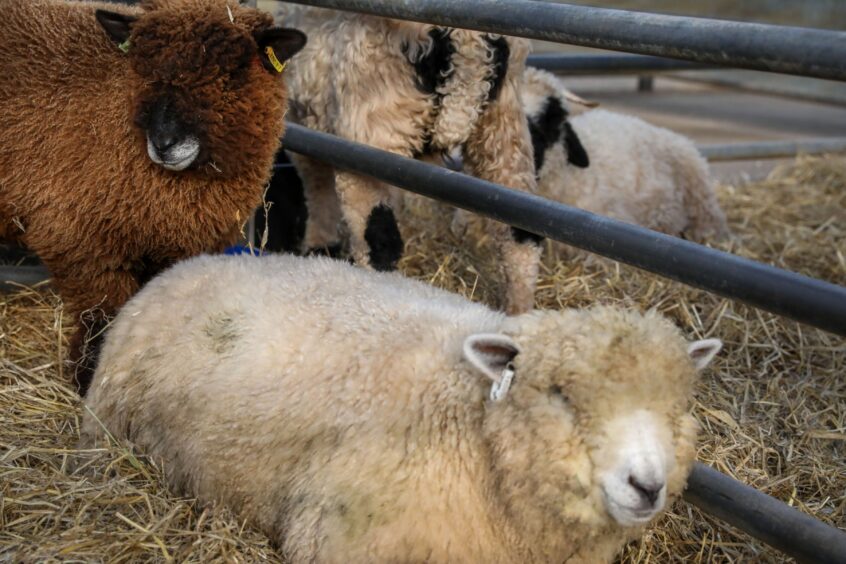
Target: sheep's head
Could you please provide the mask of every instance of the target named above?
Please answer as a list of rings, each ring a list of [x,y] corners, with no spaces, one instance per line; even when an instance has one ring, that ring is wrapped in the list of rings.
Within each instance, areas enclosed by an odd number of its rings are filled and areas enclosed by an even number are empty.
[[[236,0],[148,0],[142,3],[143,11],[132,15],[97,9],[96,18],[116,48],[124,51],[134,77],[134,121],[143,133],[149,159],[169,170],[198,169],[206,165],[230,175],[238,174],[240,167],[251,167],[264,160],[269,136],[278,136],[282,130],[286,100],[281,78],[283,63],[303,47],[306,37],[297,30],[273,27],[272,16],[241,5]]]
[[[487,405],[484,428],[493,450],[499,490],[510,510],[523,525],[540,536],[554,536],[559,527],[585,526],[589,531],[614,530],[646,524],[662,511],[668,498],[681,493],[695,457],[696,424],[690,413],[695,372],[707,365],[722,345],[716,339],[686,343],[677,329],[662,316],[652,313],[642,315],[605,306],[580,311],[534,312],[507,320],[503,334],[469,336],[464,344],[464,355],[470,364],[493,381],[492,397]]]
[[[596,107],[596,103],[586,101],[566,89],[554,75],[545,71],[530,68],[525,71],[523,88],[521,92],[522,106],[527,118],[533,147],[536,174],[540,175],[546,151],[557,143],[561,143],[569,163],[579,168],[587,168],[590,164],[589,155],[569,119],[574,113],[573,108],[581,109],[577,114],[590,107]]]

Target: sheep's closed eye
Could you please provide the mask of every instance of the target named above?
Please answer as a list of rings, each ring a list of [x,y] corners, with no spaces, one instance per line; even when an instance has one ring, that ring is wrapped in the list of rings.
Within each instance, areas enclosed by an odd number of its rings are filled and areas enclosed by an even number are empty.
[[[569,403],[569,399],[562,387],[556,384],[549,387],[549,392],[552,397],[556,398],[565,403]]]

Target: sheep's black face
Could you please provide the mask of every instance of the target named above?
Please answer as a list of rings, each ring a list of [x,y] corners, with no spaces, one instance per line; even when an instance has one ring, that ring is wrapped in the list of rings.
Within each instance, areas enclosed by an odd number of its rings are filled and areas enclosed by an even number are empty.
[[[202,169],[211,174],[233,176],[256,170],[275,153],[285,108],[285,91],[280,79],[284,62],[303,47],[306,37],[299,31],[272,27],[272,18],[267,14],[241,6],[233,0],[147,0],[142,4],[146,10],[136,17],[98,10],[97,19],[115,43],[126,52],[133,72],[138,79],[134,96],[136,125],[142,133],[147,154],[154,163],[172,171]]]
[[[206,145],[202,140],[202,134],[199,128],[190,124],[182,116],[186,114],[180,110],[178,98],[172,94],[166,93],[143,106],[136,123],[146,132],[147,152],[150,159],[168,170],[179,171],[205,164],[208,159],[208,152],[203,150]]]

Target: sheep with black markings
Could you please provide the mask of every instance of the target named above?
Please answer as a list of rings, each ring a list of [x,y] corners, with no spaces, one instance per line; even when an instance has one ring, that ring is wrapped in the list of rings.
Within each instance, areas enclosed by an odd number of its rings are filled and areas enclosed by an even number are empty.
[[[704,242],[723,239],[729,236],[726,218],[718,203],[708,165],[690,140],[681,135],[631,116],[595,109],[567,118],[567,91],[553,74],[530,68],[526,73],[522,92],[524,107],[530,123],[538,180],[538,194],[563,203],[669,234]]]
[[[721,346],[715,339],[688,343],[668,320],[654,313],[641,314],[603,306],[585,310],[538,311],[512,317],[398,274],[374,272],[325,258],[272,255],[265,258],[206,256],[186,260],[153,280],[124,307],[109,330],[86,406],[81,445],[87,449],[107,432],[121,440],[129,440],[168,468],[167,477],[174,490],[206,502],[222,502],[268,533],[285,559],[295,562],[606,562],[682,491],[695,456],[696,423],[689,413],[695,371],[705,366]]]
[[[78,323],[69,356],[76,362],[76,383],[84,394],[97,345],[86,346],[87,331],[96,338],[112,314],[149,278],[176,259],[223,248],[237,236],[241,225],[260,201],[283,130],[287,99],[281,73],[282,63],[304,45],[303,33],[273,26],[273,17],[230,0],[145,0],[139,9],[112,4],[53,0],[3,0],[0,25],[0,236],[25,244],[44,261],[71,317]]]
[[[529,46],[526,40],[471,31],[282,3],[282,18],[309,34],[309,43],[302,56],[291,64],[289,78],[291,105],[290,119],[297,123],[408,157],[432,158],[460,148],[469,171],[475,176],[516,189],[534,192],[535,182],[527,124],[521,108],[519,90]],[[376,179],[352,174],[302,156],[292,155],[305,187],[309,214],[303,250],[334,251],[340,244],[339,225],[344,224],[352,256],[357,263],[378,270],[394,270],[404,248],[394,213],[395,201],[388,186]],[[522,312],[532,308],[540,251],[538,237],[491,221],[492,236],[501,254],[506,278],[504,304],[508,312]]]

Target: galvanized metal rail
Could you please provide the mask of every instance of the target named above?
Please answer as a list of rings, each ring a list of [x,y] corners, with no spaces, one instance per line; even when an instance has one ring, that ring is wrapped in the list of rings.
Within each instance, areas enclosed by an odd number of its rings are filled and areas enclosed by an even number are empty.
[[[724,144],[702,145],[697,148],[708,161],[720,161],[766,159],[791,157],[801,153],[808,154],[834,153],[846,151],[846,138],[839,137],[837,138],[823,138],[792,141],[780,141]]]
[[[505,222],[530,232],[575,246],[693,286],[708,290],[840,335],[846,335],[846,288],[776,268],[630,224],[604,217],[458,173],[289,123],[283,143],[286,149],[328,162],[339,168],[374,177],[396,186]]]
[[[41,266],[0,266],[0,290],[5,292],[19,290],[21,286],[32,286],[43,282],[49,278],[49,273],[45,267]]]
[[[846,562],[846,533],[801,512],[774,498],[740,482],[704,464],[697,462],[688,480],[688,486],[684,494],[684,499],[708,513],[740,529],[802,562],[827,563],[833,564]]]
[[[826,138],[806,139],[794,141],[769,141],[742,143],[716,144],[700,145],[696,147],[706,159],[712,162],[771,159],[794,157],[800,154],[818,154],[846,152],[846,138],[842,137]],[[461,171],[461,158],[452,159],[457,164],[451,169]]]
[[[543,53],[530,55],[527,61],[529,66],[553,72],[560,72],[565,73],[569,76],[582,75],[593,75],[657,73],[684,70],[701,70],[719,68],[715,65],[709,65],[669,58],[645,55],[617,54],[583,54]]]
[[[526,0],[289,0],[294,3],[415,21],[618,51],[660,56],[711,64],[846,81],[846,32],[666,15]]]

